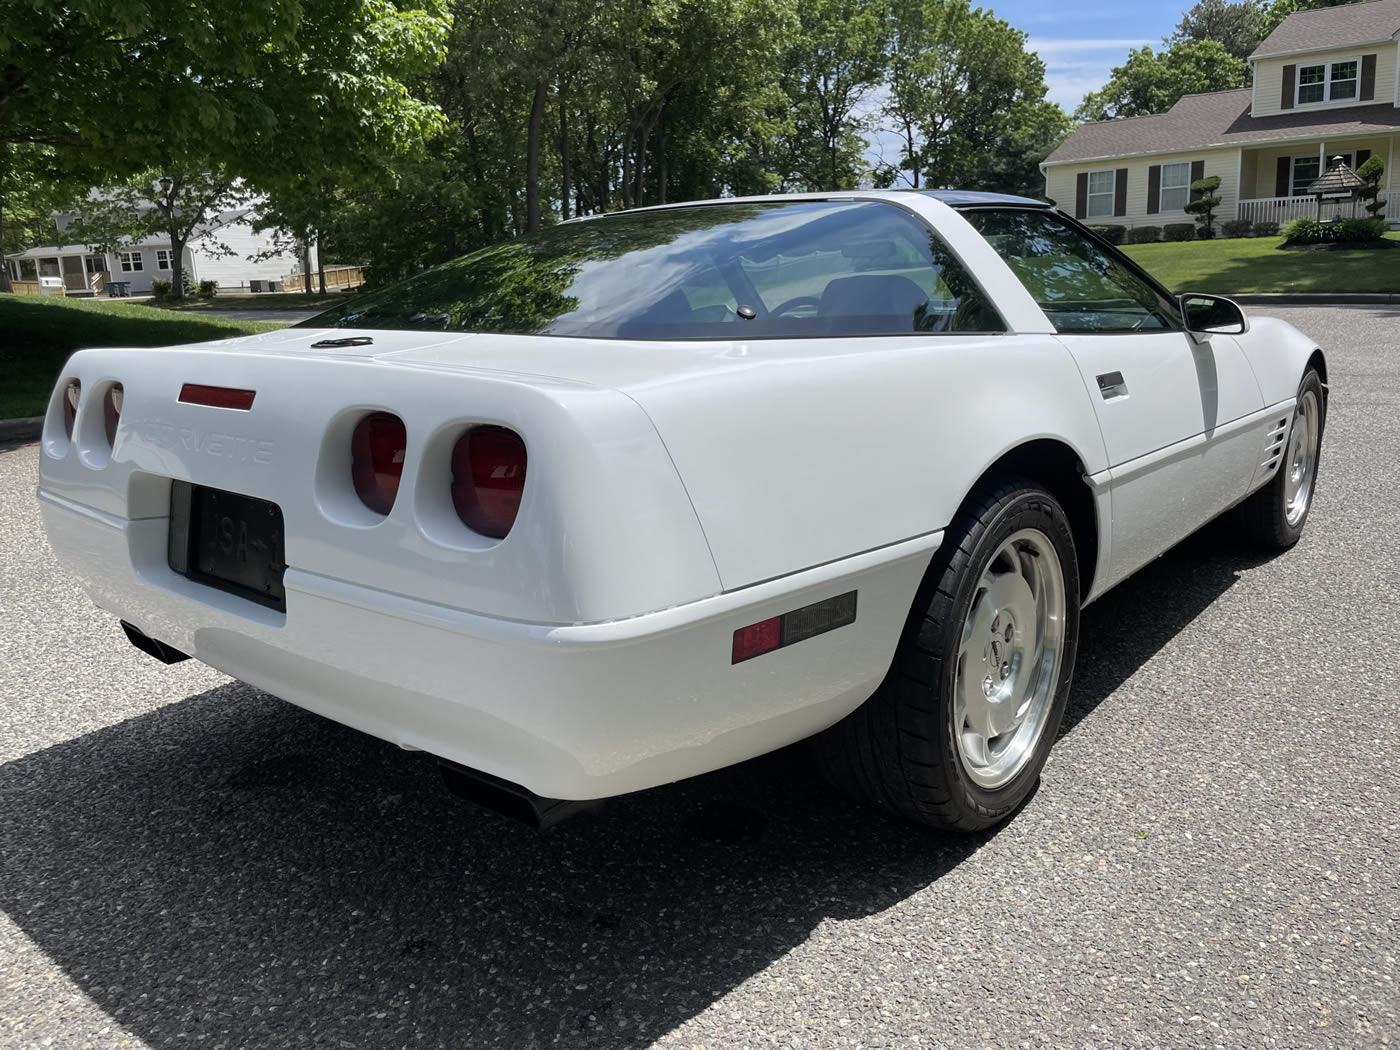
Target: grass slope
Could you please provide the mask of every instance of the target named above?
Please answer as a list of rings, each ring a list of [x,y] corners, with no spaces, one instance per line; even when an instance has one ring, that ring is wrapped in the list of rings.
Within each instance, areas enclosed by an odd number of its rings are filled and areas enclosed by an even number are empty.
[[[109,346],[153,347],[212,340],[277,329],[281,324],[199,317],[115,301],[33,297],[0,294],[0,419],[42,414],[61,366],[72,351],[86,347]]]
[[[1316,252],[1278,250],[1282,237],[1220,239],[1201,241],[1123,245],[1124,251],[1175,292],[1198,291],[1226,294],[1245,293],[1400,292],[1400,251],[1361,250]],[[1400,242],[1400,234],[1390,233],[1389,238]]]

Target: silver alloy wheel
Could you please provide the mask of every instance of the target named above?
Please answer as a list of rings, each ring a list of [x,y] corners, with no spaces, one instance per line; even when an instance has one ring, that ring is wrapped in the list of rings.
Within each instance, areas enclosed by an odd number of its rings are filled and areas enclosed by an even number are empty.
[[[1307,511],[1314,485],[1320,438],[1319,402],[1315,390],[1308,389],[1298,400],[1292,427],[1286,467],[1287,472],[1284,485],[1284,512],[1289,527],[1296,527]]]
[[[1043,734],[1056,691],[1063,658],[1065,626],[1065,586],[1058,553],[1046,534],[1030,527],[1014,534],[1001,544],[979,579],[964,626],[958,652],[953,709],[953,727],[963,768],[978,786],[991,791],[1010,782],[1030,761]]]

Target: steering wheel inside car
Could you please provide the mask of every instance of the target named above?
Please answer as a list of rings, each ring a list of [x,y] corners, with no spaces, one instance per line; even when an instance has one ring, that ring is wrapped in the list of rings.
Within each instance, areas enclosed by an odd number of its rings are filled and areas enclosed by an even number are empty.
[[[820,299],[815,296],[799,296],[785,301],[770,312],[770,316],[780,316],[787,315],[790,311],[805,310],[809,309],[814,316],[820,307]]]

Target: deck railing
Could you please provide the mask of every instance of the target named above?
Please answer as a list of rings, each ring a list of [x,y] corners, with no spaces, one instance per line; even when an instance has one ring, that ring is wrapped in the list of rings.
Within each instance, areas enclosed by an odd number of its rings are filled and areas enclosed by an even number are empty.
[[[338,290],[346,290],[358,287],[364,283],[363,269],[358,266],[327,266],[324,271],[327,291]],[[283,291],[304,291],[303,274],[292,274],[283,278]],[[314,270],[310,275],[313,290],[319,290],[318,275]]]
[[[1297,218],[1319,216],[1319,208],[1317,197],[1273,197],[1256,199],[1243,199],[1238,202],[1236,218],[1254,223],[1265,222],[1285,223]],[[1323,200],[1319,217],[1325,219],[1344,218],[1367,216],[1363,203],[1349,199]],[[1386,214],[1388,220],[1400,219],[1400,199],[1389,199]]]

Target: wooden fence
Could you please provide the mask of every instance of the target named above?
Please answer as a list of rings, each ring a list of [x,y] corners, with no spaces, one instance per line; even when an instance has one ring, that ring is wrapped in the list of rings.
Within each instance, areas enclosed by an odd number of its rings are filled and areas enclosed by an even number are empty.
[[[365,282],[362,268],[358,266],[327,266],[325,272],[326,291],[342,291],[359,287]],[[282,280],[283,291],[304,291],[303,276],[309,276],[313,290],[319,291],[318,273],[313,272],[309,275],[293,274],[285,276]]]

